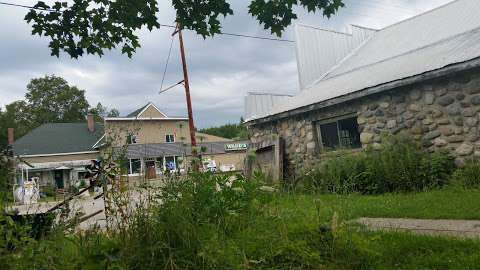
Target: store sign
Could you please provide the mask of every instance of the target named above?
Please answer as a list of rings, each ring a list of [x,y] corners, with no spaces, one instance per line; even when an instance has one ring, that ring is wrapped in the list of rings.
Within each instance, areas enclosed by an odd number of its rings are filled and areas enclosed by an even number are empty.
[[[247,150],[248,146],[247,143],[231,143],[229,144],[225,144],[225,151],[232,151]]]

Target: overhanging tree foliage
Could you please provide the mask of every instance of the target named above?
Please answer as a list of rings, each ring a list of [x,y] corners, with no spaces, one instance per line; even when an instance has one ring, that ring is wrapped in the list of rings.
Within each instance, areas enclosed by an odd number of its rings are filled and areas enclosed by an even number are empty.
[[[110,109],[105,106],[103,106],[99,101],[96,106],[92,108],[89,109],[89,113],[94,115],[94,118],[95,122],[103,122],[105,117],[118,117],[120,114],[118,110],[116,108]]]
[[[151,31],[160,27],[157,15],[159,11],[157,0],[74,0],[73,3],[57,1],[49,5],[42,1],[38,2],[25,17],[26,22],[32,23],[32,34],[49,37],[50,41],[49,45],[52,55],[59,56],[60,51],[64,51],[73,58],[88,54],[102,56],[105,50],[120,47],[123,53],[131,57],[136,50],[140,46],[136,30],[146,27]],[[329,17],[337,12],[339,8],[344,6],[344,0],[250,0],[249,12],[256,20],[273,34],[280,36],[285,29],[297,16],[294,10],[298,6],[304,8],[309,12],[320,12],[325,16]],[[221,32],[221,23],[219,18],[234,14],[228,0],[172,0],[172,4],[176,11],[176,22],[184,29],[193,30],[204,37],[212,36]]]

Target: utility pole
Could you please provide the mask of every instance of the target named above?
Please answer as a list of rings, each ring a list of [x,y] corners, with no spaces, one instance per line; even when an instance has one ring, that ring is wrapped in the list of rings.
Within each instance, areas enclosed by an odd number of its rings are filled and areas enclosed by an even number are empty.
[[[183,70],[184,79],[183,81],[185,89],[186,98],[188,115],[190,135],[192,150],[192,155],[195,159],[198,154],[196,149],[197,143],[196,145],[195,128],[191,100],[189,82],[187,66],[184,46],[183,37],[180,24],[177,24],[177,27],[175,31],[172,35],[174,35],[178,33],[179,39],[181,57]],[[198,166],[194,164],[194,170],[198,170]]]

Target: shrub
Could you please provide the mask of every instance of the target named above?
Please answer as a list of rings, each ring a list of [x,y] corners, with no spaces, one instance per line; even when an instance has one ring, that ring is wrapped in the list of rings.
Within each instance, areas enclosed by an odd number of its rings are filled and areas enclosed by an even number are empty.
[[[472,159],[468,160],[465,166],[455,171],[453,178],[455,183],[460,185],[466,188],[480,188],[480,161],[477,157],[476,159]]]
[[[329,225],[323,224],[329,219],[320,218],[320,209],[317,209],[317,216],[308,215],[292,206],[286,207],[276,193],[262,192],[260,186],[264,177],[257,173],[252,180],[240,176],[222,176],[204,173],[192,175],[184,179],[172,178],[160,189],[150,189],[145,191],[151,195],[147,201],[141,201],[135,205],[135,211],[128,222],[128,226],[120,227],[106,233],[94,230],[68,235],[57,225],[52,232],[38,240],[31,238],[26,233],[21,242],[15,242],[16,250],[7,250],[0,239],[0,260],[0,269],[48,269],[52,268],[75,269],[322,269],[329,265],[334,269],[369,269],[371,254],[360,239],[356,239],[343,223],[338,221],[338,215],[334,214]],[[9,227],[4,227],[9,231],[13,230]]]
[[[440,187],[446,185],[454,167],[453,159],[449,154],[441,152],[429,154],[416,142],[404,135],[384,137],[384,142],[378,149],[368,148],[365,152],[350,154],[345,154],[329,158],[318,167],[304,176],[303,181],[306,186],[322,192],[345,193],[359,192],[365,194],[377,194],[391,192],[399,192],[420,191],[434,187]]]
[[[50,185],[46,186],[45,186],[41,188],[42,193],[47,197],[54,197],[56,195],[55,188],[54,186]]]

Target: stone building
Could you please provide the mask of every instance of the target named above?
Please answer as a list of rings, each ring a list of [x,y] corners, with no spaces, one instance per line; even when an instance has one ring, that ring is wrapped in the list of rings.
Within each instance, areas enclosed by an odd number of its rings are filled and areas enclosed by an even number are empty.
[[[459,0],[379,30],[352,26],[349,34],[300,25],[296,25],[297,57],[300,85],[300,93],[292,97],[284,97],[250,94],[246,99],[246,119],[253,147],[276,138],[283,142],[276,147],[282,147],[284,172],[296,174],[314,166],[326,152],[341,149],[360,149],[370,145],[374,146],[381,142],[382,134],[408,133],[431,151],[446,149],[457,157],[457,162],[461,163],[465,158],[480,154],[480,15],[480,0]]]

